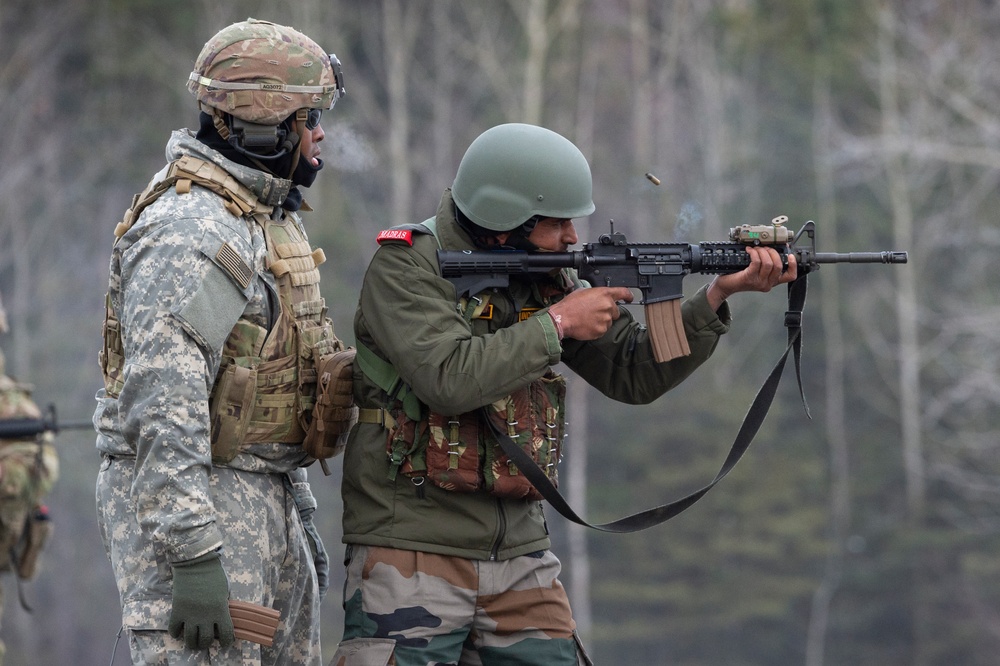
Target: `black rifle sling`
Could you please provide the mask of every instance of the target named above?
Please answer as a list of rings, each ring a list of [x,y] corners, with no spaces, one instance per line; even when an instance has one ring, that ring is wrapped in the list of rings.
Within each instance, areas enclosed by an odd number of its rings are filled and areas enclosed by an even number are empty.
[[[806,278],[804,275],[788,285],[788,310],[785,317],[785,324],[788,329],[788,345],[755,397],[723,465],[711,483],[699,490],[678,500],[603,524],[595,525],[578,516],[540,468],[507,434],[500,429],[484,414],[483,419],[496,437],[503,450],[542,495],[559,513],[572,522],[604,532],[627,533],[642,531],[671,519],[691,506],[705,495],[731,471],[746,452],[766,417],[775,395],[789,353],[793,352],[800,394],[808,415],[800,374],[801,336],[801,317],[806,295]]]

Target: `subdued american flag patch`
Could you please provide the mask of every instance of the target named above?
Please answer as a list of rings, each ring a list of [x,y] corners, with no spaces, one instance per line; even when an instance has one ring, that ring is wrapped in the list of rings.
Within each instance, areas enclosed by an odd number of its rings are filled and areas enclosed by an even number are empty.
[[[216,259],[223,268],[245,289],[249,286],[253,274],[250,268],[230,244],[226,242],[220,248],[216,255]]]

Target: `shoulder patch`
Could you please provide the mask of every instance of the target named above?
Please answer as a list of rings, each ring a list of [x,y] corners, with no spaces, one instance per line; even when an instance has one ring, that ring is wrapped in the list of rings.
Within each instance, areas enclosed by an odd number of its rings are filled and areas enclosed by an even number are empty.
[[[380,246],[386,242],[400,241],[412,246],[413,242],[412,238],[413,230],[405,229],[391,228],[393,229],[382,230],[375,239]]]
[[[431,234],[432,230],[422,224],[407,224],[397,226],[381,231],[375,239],[380,246],[386,242],[404,242],[411,246],[413,245],[413,234]]]
[[[215,256],[217,263],[245,290],[249,287],[253,274],[253,272],[234,248],[226,241],[219,249]]]

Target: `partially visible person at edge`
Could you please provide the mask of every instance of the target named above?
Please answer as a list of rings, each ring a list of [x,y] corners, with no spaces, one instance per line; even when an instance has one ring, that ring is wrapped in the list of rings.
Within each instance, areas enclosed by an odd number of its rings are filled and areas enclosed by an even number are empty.
[[[251,19],[225,27],[204,45],[187,85],[200,107],[200,127],[173,132],[166,146],[167,166],[153,177],[115,230],[101,361],[105,381],[94,417],[101,462],[96,491],[100,530],[117,582],[132,660],[145,664],[318,664],[321,659],[319,606],[328,585],[328,559],[311,520],[315,505],[304,468],[313,462],[304,445],[317,386],[314,359],[339,345],[318,288],[321,251],[310,247],[299,212],[311,210],[301,196],[320,172],[321,116],[344,92],[340,62],[307,36],[290,27]],[[271,647],[235,638],[229,599],[276,608],[282,617]]]
[[[57,479],[59,470],[57,453],[52,443],[52,433],[44,433],[30,439],[0,439],[0,572],[10,572],[19,579],[31,579],[36,571],[37,560],[51,527],[46,509],[38,503],[49,492]],[[6,374],[4,353],[0,349],[0,422],[13,419],[39,419],[43,415],[31,397],[32,387],[16,381]],[[6,313],[0,299],[0,334],[8,332]],[[5,662],[6,645],[0,639],[0,666]],[[0,612],[3,608],[3,594],[0,588]]]
[[[520,436],[542,467],[557,460],[563,432],[564,380],[550,369],[560,361],[609,397],[628,403],[649,403],[686,378],[710,356],[731,322],[726,299],[740,291],[767,291],[796,277],[794,260],[784,273],[778,254],[771,248],[750,248],[751,265],[740,273],[717,277],[682,305],[683,321],[691,355],[657,364],[648,333],[620,304],[634,299],[627,288],[587,287],[569,268],[534,280],[512,276],[509,288],[488,291],[456,302],[456,288],[439,274],[436,250],[514,250],[562,252],[579,240],[572,220],[593,213],[591,170],[584,156],[568,139],[541,127],[507,123],[486,131],[470,145],[433,219],[383,232],[366,274],[354,323],[358,353],[354,383],[360,417],[346,445],[342,486],[344,543],[348,544],[345,592],[345,630],[333,665],[528,664],[555,666],[590,662],[577,635],[567,596],[558,579],[561,564],[552,552],[539,494],[500,450],[487,420],[517,441]]]

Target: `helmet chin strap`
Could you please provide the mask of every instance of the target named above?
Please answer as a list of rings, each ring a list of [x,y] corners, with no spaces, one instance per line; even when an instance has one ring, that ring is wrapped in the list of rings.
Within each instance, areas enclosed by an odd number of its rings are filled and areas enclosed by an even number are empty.
[[[503,249],[512,249],[529,252],[535,252],[541,250],[537,245],[530,241],[528,237],[534,229],[540,217],[536,215],[518,227],[514,228],[509,234],[505,242],[501,247]]]
[[[305,108],[301,108],[296,111],[295,118],[293,122],[293,128],[282,147],[291,140],[294,141],[294,151],[289,172],[285,179],[291,180],[296,169],[301,155],[302,142],[300,137],[303,132],[310,131],[306,127],[306,121],[310,110]]]
[[[498,232],[486,229],[474,223],[458,206],[454,205],[454,211],[457,223],[469,236],[477,247],[484,250],[517,250],[529,252],[537,252],[540,248],[527,238],[537,223],[539,216],[532,217],[521,225],[509,231],[503,243],[498,240]]]
[[[511,249],[529,252],[534,252],[539,251],[539,247],[529,240],[526,234],[524,234],[521,227],[511,231],[504,243],[497,249]]]
[[[220,136],[236,150],[248,158],[262,170],[276,175],[270,167],[263,163],[279,159],[292,152],[292,158],[289,173],[284,177],[290,180],[298,163],[301,152],[301,140],[299,132],[305,130],[305,123],[308,116],[308,109],[300,109],[296,111],[292,130],[287,132],[275,126],[253,124],[230,115],[227,120],[222,113],[212,107],[208,107],[213,118],[213,123]],[[248,143],[253,147],[277,149],[275,154],[263,154],[247,148]],[[280,138],[280,145],[276,145]]]

